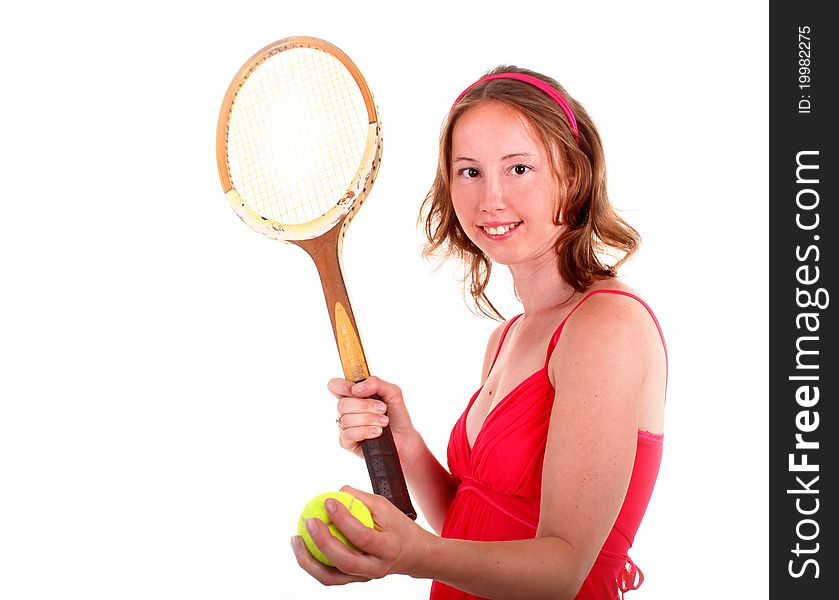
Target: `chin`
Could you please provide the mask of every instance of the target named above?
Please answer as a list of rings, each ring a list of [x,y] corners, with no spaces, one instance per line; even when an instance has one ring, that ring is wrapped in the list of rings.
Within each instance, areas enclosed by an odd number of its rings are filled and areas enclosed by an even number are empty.
[[[510,256],[510,253],[488,252],[484,250],[484,254],[491,260],[493,264],[505,266],[509,267],[522,261],[521,257]]]

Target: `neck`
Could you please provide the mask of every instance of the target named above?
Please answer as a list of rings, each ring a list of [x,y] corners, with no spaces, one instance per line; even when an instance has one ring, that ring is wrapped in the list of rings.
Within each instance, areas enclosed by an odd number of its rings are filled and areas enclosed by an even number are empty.
[[[560,274],[557,264],[557,257],[551,253],[547,253],[542,260],[519,265],[510,265],[510,270],[514,280],[518,297],[524,308],[525,316],[568,303],[576,297],[577,292]]]

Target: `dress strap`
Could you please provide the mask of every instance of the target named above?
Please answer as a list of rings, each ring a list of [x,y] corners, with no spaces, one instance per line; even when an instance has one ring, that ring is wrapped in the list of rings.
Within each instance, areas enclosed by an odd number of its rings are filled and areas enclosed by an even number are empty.
[[[665,354],[667,377],[669,379],[669,362],[667,356],[667,347],[661,327],[655,315],[649,305],[636,295],[621,290],[607,289],[593,291],[584,296],[572,309],[559,325],[553,335],[548,345],[545,368],[547,368],[550,358],[554,349],[558,342],[560,336],[565,324],[570,316],[589,298],[594,295],[599,293],[622,295],[635,299],[645,307],[654,321],[660,335]]]
[[[488,372],[491,371],[496,361],[501,349],[502,345],[507,334],[511,326],[522,314],[519,314],[510,319],[507,323],[503,331],[498,343],[497,348]]]

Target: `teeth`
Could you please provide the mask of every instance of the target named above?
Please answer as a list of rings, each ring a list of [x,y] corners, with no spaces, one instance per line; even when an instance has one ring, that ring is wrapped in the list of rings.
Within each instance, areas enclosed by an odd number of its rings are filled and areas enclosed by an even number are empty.
[[[503,226],[497,227],[484,227],[484,230],[491,235],[500,235],[506,233],[516,225],[512,224],[508,224]]]

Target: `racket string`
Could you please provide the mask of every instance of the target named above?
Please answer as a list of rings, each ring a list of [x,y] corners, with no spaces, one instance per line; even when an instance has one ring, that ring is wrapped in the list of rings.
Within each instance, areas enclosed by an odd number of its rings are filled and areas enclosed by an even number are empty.
[[[242,200],[263,217],[282,223],[301,223],[315,220],[329,210],[343,197],[361,162],[368,135],[368,116],[363,97],[351,75],[340,61],[325,52],[309,48],[294,48],[270,56],[249,75],[238,91],[230,116],[227,139],[230,176]]]

